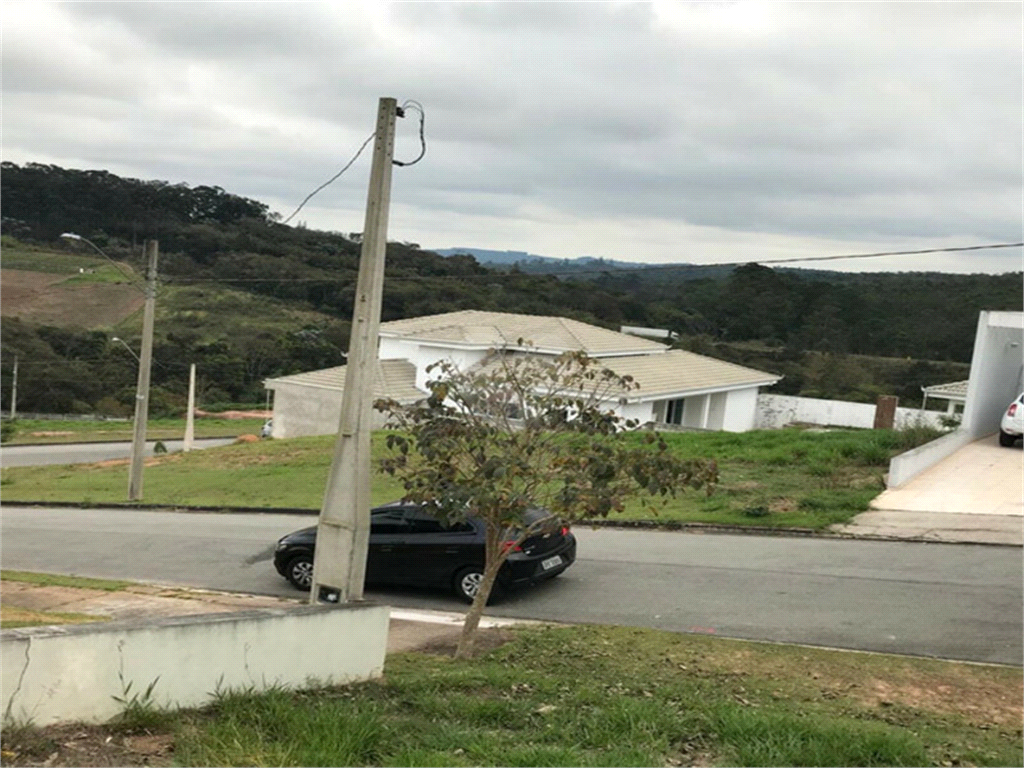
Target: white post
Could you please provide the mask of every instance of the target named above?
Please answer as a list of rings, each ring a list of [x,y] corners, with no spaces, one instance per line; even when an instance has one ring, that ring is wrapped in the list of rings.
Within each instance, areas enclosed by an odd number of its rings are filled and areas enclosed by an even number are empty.
[[[195,363],[190,365],[188,398],[185,431],[183,443],[183,452],[188,452],[193,448],[194,434],[195,383],[196,371]]]
[[[16,418],[17,386],[18,370],[18,357],[16,354],[14,362],[12,380],[10,412],[10,418],[13,422]]]
[[[372,402],[382,299],[388,215],[397,104],[394,98],[380,98],[373,158],[369,185],[362,246],[338,436],[319,519],[313,577],[310,596],[310,603],[338,603],[362,599],[370,525],[370,462]]]

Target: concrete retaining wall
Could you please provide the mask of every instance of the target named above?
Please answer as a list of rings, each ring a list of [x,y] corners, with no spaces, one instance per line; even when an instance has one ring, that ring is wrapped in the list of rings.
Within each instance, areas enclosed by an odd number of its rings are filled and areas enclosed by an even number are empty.
[[[143,693],[153,680],[152,702],[157,706],[190,707],[205,705],[214,691],[244,688],[262,689],[271,686],[301,687],[316,683],[341,683],[371,679],[382,674],[387,642],[389,607],[367,603],[334,606],[302,606],[220,614],[77,625],[13,629],[0,631],[0,663],[4,719],[44,726],[67,721],[104,722],[124,710],[115,697],[125,698],[126,683],[132,683],[128,697]]]
[[[876,405],[872,404],[768,394],[759,394],[754,427],[758,429],[773,429],[783,427],[794,422],[827,426],[866,428],[873,428]],[[941,419],[947,414],[911,408],[896,408],[895,428],[900,429],[920,425],[942,428]]]
[[[959,429],[951,433],[894,457],[890,461],[886,484],[890,488],[898,488],[917,475],[973,441],[974,437],[967,430]]]

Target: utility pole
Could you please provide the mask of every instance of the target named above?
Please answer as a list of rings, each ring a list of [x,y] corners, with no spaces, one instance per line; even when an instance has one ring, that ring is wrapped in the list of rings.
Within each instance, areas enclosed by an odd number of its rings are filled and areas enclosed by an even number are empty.
[[[137,381],[133,439],[128,492],[128,501],[138,501],[142,500],[144,454],[145,448],[153,338],[154,331],[155,287],[157,271],[158,241],[154,240],[146,240],[145,247],[148,263],[144,310],[142,346]]]
[[[194,434],[194,416],[195,394],[195,385],[196,367],[194,363],[190,365],[188,398],[185,433],[183,443],[183,452],[188,452],[193,448]]]
[[[338,436],[318,523],[316,553],[310,597],[310,603],[338,603],[362,599],[370,528],[370,460],[372,405],[382,298],[397,102],[392,98],[380,98],[373,158],[368,193],[362,246]]]
[[[10,413],[10,420],[16,420],[17,385],[18,369],[18,357],[16,354],[13,368]]]

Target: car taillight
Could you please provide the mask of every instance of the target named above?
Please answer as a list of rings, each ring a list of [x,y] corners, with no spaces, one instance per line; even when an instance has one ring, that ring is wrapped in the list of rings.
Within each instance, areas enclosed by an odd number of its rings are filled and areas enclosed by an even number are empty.
[[[515,541],[506,541],[502,543],[503,551],[507,551],[509,550],[521,552],[523,548],[515,543]]]
[[[569,526],[562,526],[561,530],[560,532],[563,537],[567,535],[568,534],[570,530]]]
[[[1014,416],[1016,412],[1018,404],[1015,402],[1009,406],[1007,413],[1008,416]]]

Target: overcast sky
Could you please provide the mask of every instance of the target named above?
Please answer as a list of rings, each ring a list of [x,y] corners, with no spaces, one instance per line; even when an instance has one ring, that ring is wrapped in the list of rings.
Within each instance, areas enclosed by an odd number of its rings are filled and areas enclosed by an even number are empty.
[[[373,130],[378,98],[415,99],[425,107],[428,154],[419,164],[394,170],[389,240],[415,241],[425,248],[470,247],[523,251],[555,257],[598,256],[628,261],[711,263],[1022,241],[1022,4],[1018,2],[887,3],[649,2],[407,2],[403,3],[209,2],[54,3],[5,0],[3,18],[3,160],[112,171],[118,175],[215,186],[265,202],[284,216],[345,164]],[[349,232],[362,230],[371,152],[367,149],[346,174],[310,201],[296,219],[312,228]],[[1020,248],[956,254],[806,264],[808,268],[1004,273],[1023,268]],[[416,116],[398,120],[397,159],[412,159],[419,151]]]

